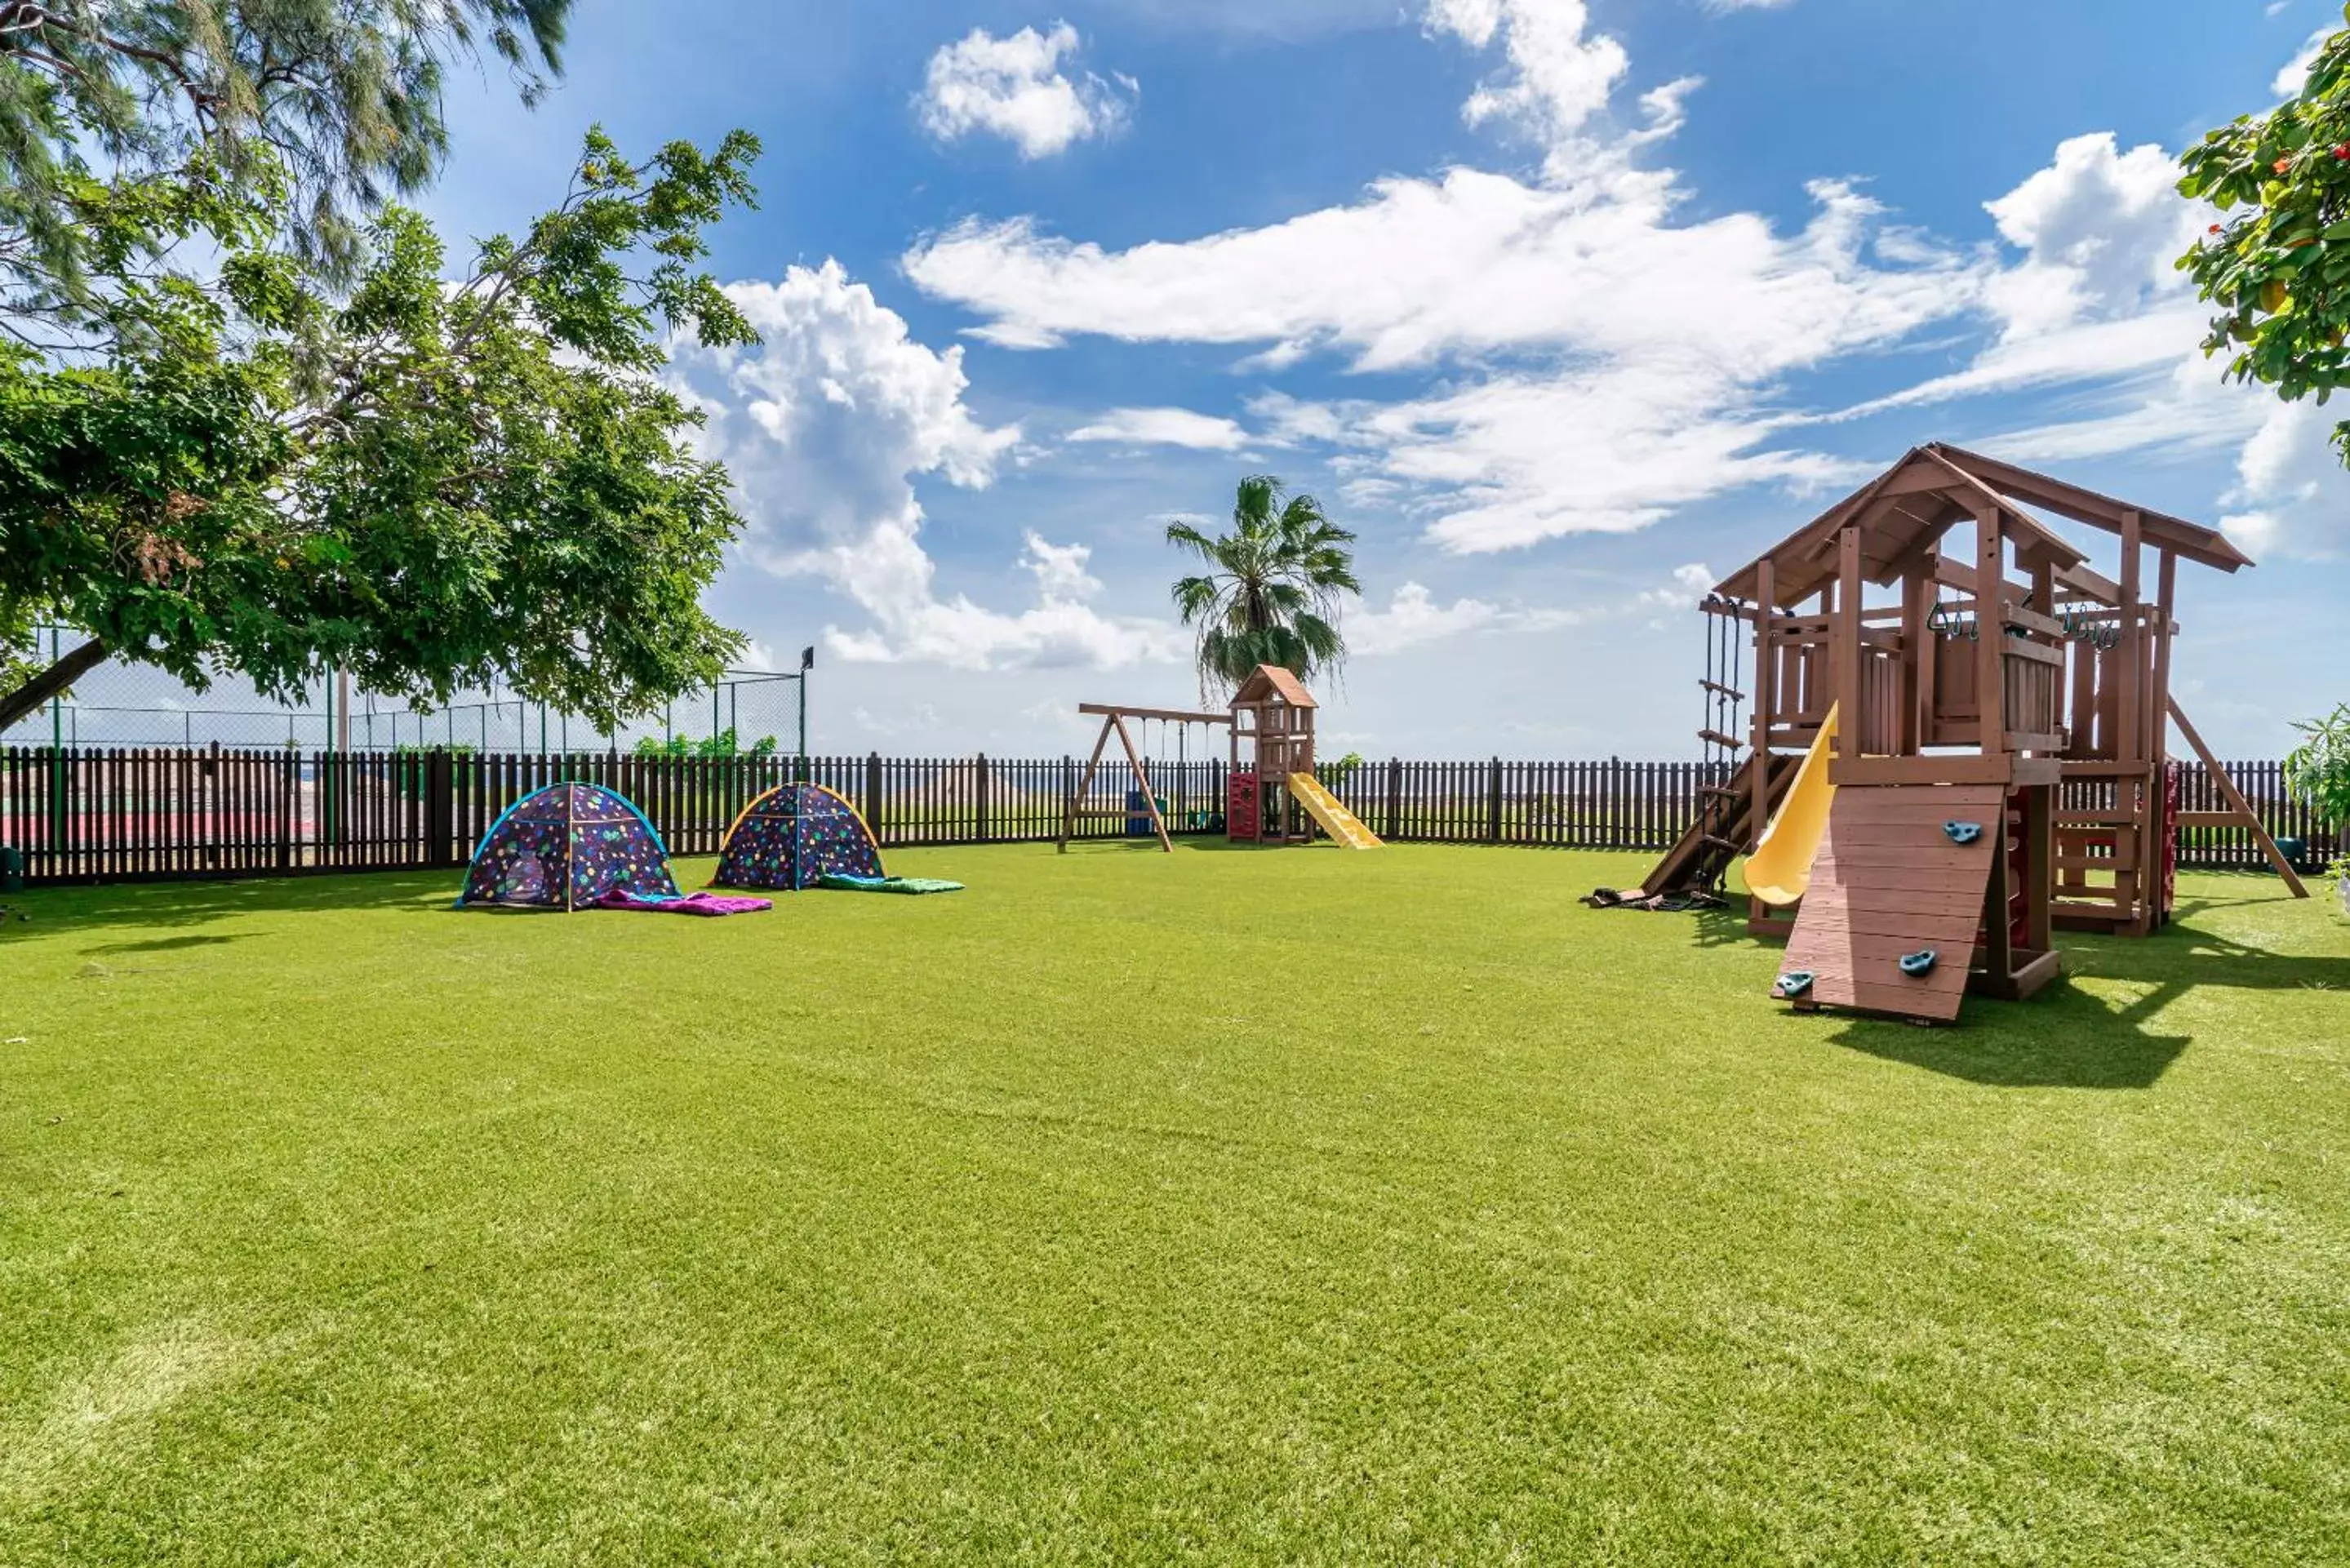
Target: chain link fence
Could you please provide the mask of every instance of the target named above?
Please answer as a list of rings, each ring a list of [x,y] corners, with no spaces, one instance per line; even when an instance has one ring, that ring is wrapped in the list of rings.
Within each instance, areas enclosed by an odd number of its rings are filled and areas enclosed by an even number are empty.
[[[376,753],[437,748],[487,753],[551,754],[612,751],[696,756],[796,753],[804,746],[806,672],[731,670],[712,689],[679,699],[659,713],[610,732],[547,706],[493,691],[470,693],[444,707],[421,711],[328,680],[297,703],[270,701],[240,678],[224,677],[202,693],[152,668],[110,659],[81,678],[67,693],[0,732],[0,745],[86,748],[285,748],[303,752]],[[45,629],[38,635],[41,653],[71,649],[78,634]]]

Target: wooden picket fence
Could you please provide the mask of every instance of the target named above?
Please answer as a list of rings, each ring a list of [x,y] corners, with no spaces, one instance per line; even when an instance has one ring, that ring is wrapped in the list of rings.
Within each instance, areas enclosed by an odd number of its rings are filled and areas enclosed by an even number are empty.
[[[0,848],[15,850],[31,884],[82,884],[460,867],[506,805],[545,784],[579,779],[612,788],[641,806],[675,856],[713,855],[741,807],[802,765],[789,757],[684,758],[630,754],[334,753],[215,749],[0,748]],[[1723,781],[1723,769],[1689,763],[1510,761],[1386,762],[1323,770],[1324,782],[1372,829],[1389,840],[1657,852],[1669,846],[1697,816],[1700,789]],[[1083,768],[1076,759],[918,758],[873,755],[807,758],[805,776],[843,794],[862,812],[884,847],[1053,841]],[[1201,835],[1221,831],[1225,764],[1213,761],[1159,765],[1153,774],[1171,832]],[[2229,766],[2273,832],[2332,848],[2333,830],[2286,797],[2278,763]],[[1148,834],[1147,820],[1118,821],[1129,784],[1122,774],[1097,780],[1084,805],[1076,836],[1097,841]],[[2261,868],[2262,856],[2241,829],[2191,833],[2181,863],[2196,868]],[[2185,768],[2184,809],[2215,809],[2219,794],[2199,767]]]

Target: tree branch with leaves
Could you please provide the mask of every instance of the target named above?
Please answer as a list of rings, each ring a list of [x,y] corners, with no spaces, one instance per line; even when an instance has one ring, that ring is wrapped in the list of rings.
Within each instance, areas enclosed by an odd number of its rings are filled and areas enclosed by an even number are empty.
[[[295,259],[264,245],[232,252],[212,287],[108,278],[109,296],[137,303],[142,320],[103,365],[58,368],[23,352],[0,360],[0,629],[49,618],[77,627],[98,650],[157,666],[201,689],[219,669],[236,670],[268,695],[294,696],[340,665],[368,691],[426,703],[493,683],[609,726],[714,680],[742,642],[700,606],[740,524],[723,468],[694,456],[691,435],[702,417],[660,379],[671,337],[716,347],[755,341],[748,322],[705,270],[707,226],[750,200],[756,139],[736,131],[710,153],[681,141],[636,164],[598,131],[589,136],[569,196],[519,239],[493,238],[452,287],[440,240],[421,216],[394,206],[369,227],[365,256],[348,293],[326,293]],[[42,700],[57,682],[38,674],[0,688],[0,728]]]
[[[2301,91],[2265,115],[2246,115],[2211,131],[2182,156],[2181,194],[2210,202],[2222,216],[2178,264],[2217,310],[2203,347],[2209,356],[2227,356],[2227,378],[2271,385],[2286,401],[2313,397],[2323,405],[2350,377],[2350,30],[2334,35],[2319,48]],[[2336,426],[2335,444],[2350,461],[2350,421]]]
[[[35,315],[71,325],[92,301],[94,251],[88,227],[93,187],[170,187],[208,178],[233,191],[263,177],[284,184],[278,235],[299,260],[345,281],[364,254],[364,220],[388,199],[421,191],[447,154],[441,94],[448,67],[488,52],[507,65],[525,102],[535,100],[558,65],[571,0],[0,0],[0,316]]]

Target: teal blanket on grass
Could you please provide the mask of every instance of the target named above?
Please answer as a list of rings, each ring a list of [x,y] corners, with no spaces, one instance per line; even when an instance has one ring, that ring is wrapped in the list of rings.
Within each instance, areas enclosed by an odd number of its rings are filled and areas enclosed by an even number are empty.
[[[954,881],[899,877],[873,877],[827,873],[820,876],[818,884],[823,888],[850,891],[915,895],[941,893],[963,890],[964,885]]]

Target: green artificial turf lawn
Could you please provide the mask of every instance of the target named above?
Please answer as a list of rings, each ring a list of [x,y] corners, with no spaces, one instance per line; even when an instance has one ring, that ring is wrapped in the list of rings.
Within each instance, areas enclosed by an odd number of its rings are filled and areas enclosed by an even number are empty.
[[[901,853],[892,871],[967,880],[970,892],[923,899],[808,893],[743,919],[451,911],[452,876],[28,893],[0,951],[0,1563],[954,1562],[2263,1562],[2340,1559],[2350,1534],[2350,923],[2258,877],[2189,878],[2181,927],[2150,942],[2074,941],[2072,980],[2025,1006],[1970,1002],[1960,1030],[1788,1013],[1765,997],[1776,954],[1723,919],[1587,911],[1575,896],[1643,870],[1632,857],[1477,848],[1149,853],[1105,846]]]

